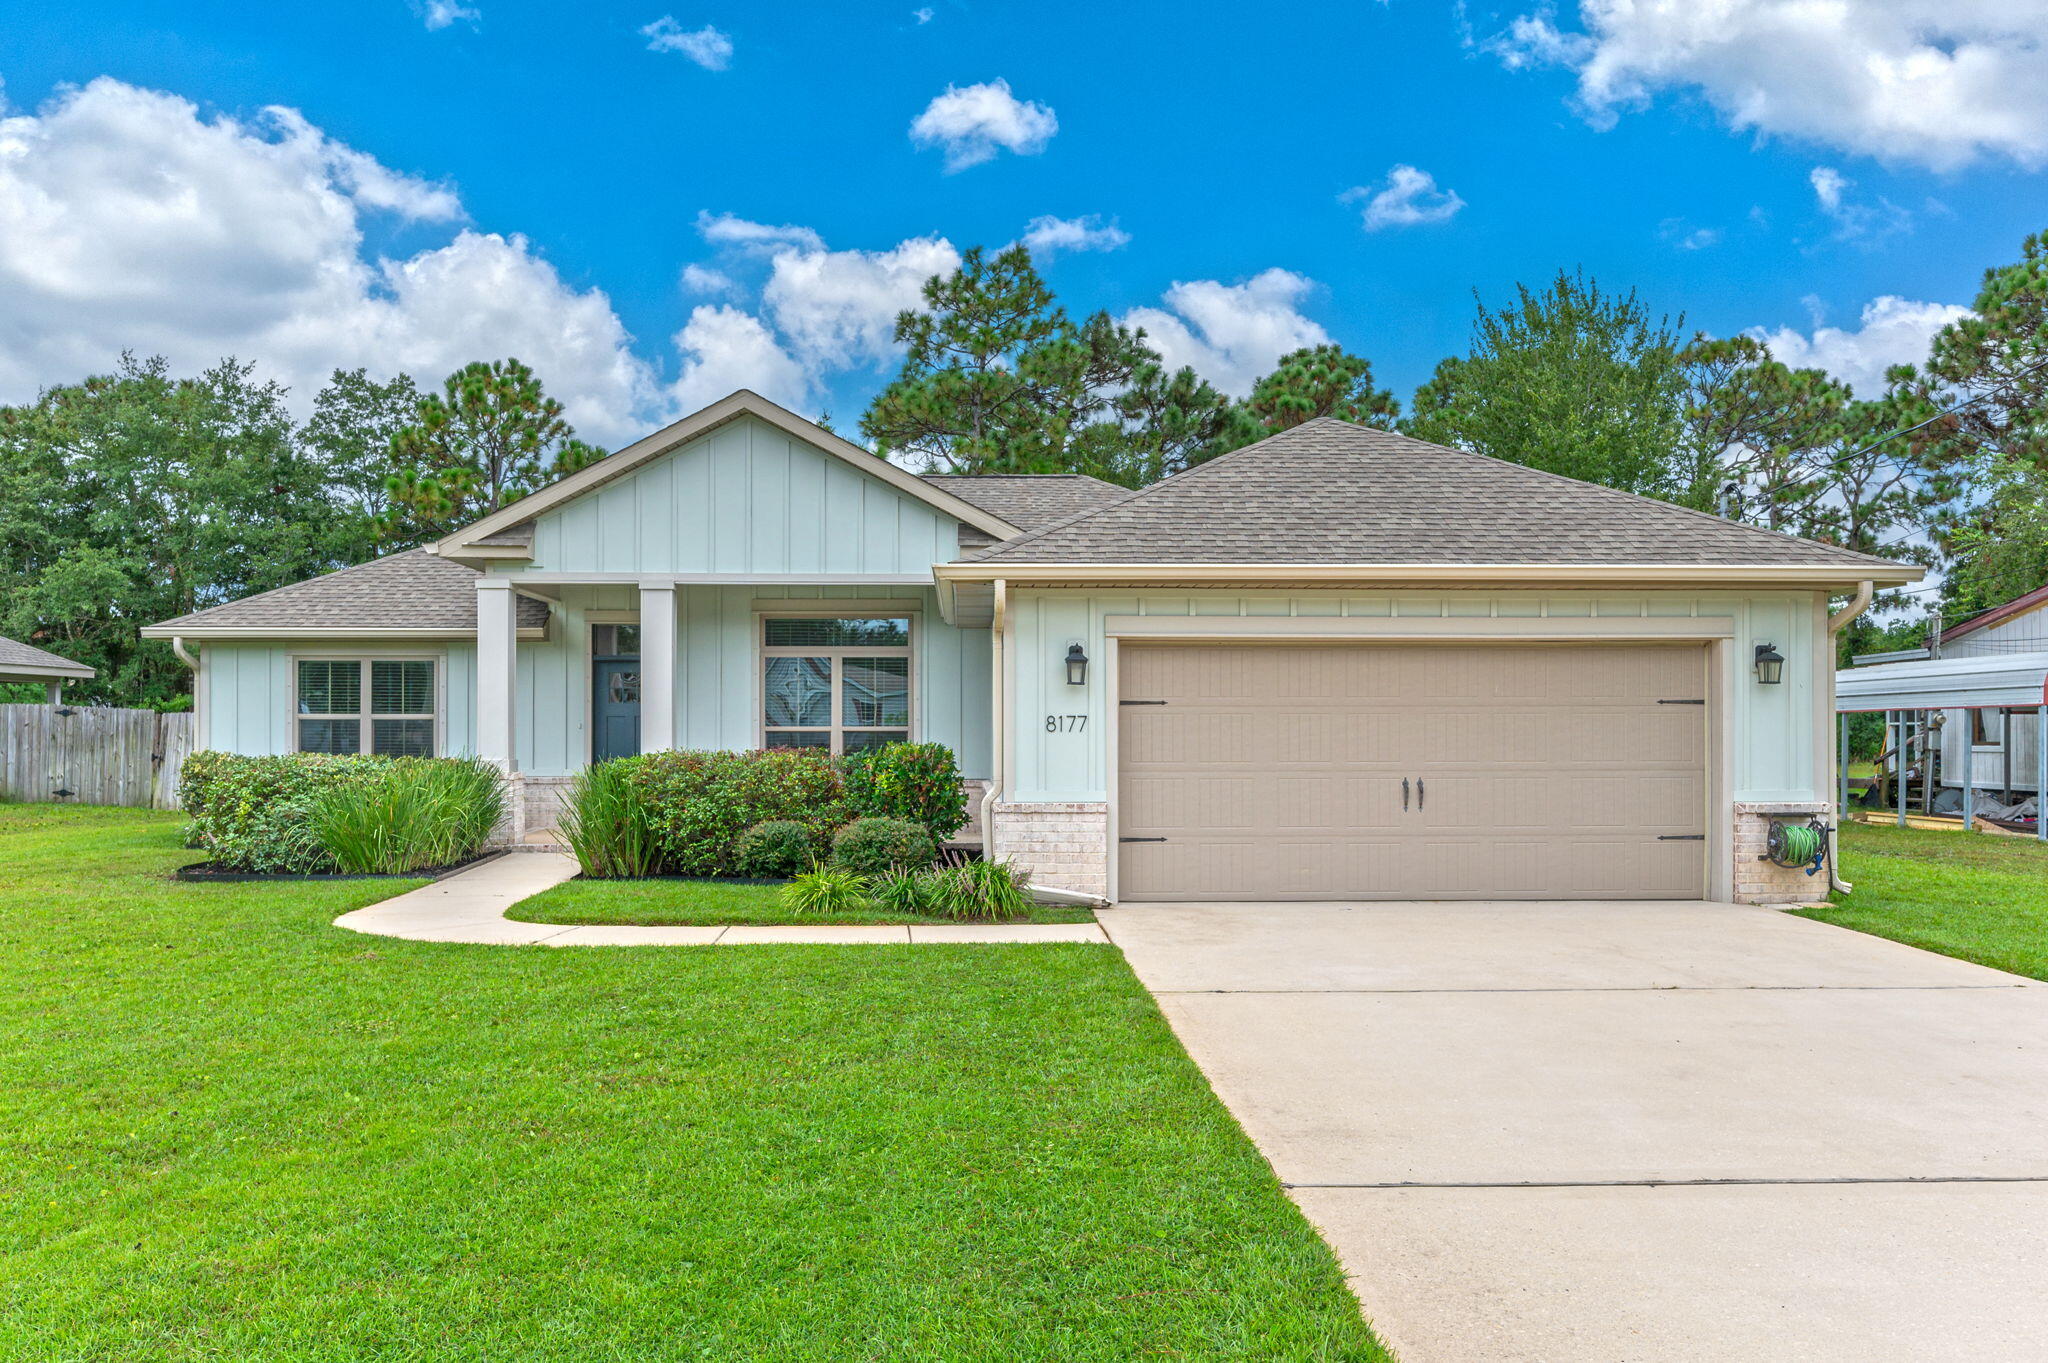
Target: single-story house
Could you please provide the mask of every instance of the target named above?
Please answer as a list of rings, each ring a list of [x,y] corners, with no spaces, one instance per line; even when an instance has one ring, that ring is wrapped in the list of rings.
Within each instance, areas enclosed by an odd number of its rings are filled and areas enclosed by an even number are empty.
[[[96,675],[95,669],[23,642],[0,636],[0,683],[29,682],[45,686],[47,703],[54,706],[60,703],[63,683],[72,680],[89,680]]]
[[[588,761],[637,750],[798,746],[843,751],[907,736],[956,749],[995,854],[1016,858],[1042,883],[1128,900],[1707,898],[1779,901],[1813,896],[1812,881],[1759,860],[1769,818],[1828,815],[1833,797],[1832,632],[1880,586],[1914,581],[1922,570],[1378,430],[1317,419],[1135,492],[1076,477],[918,477],[743,390],[429,546],[149,627],[196,664],[199,746],[262,754],[299,750],[478,753],[511,772],[525,828],[551,825],[563,785]],[[1831,620],[1830,595],[1857,598]]]

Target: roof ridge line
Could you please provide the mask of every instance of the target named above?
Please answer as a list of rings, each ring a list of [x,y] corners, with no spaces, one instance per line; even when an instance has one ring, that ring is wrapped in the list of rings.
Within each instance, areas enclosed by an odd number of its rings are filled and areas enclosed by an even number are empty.
[[[1130,490],[1124,495],[1012,539],[1003,541],[958,561],[970,562],[1023,545],[1091,516],[1109,511],[1202,471],[1212,469],[1319,420],[1337,420],[1318,416],[1182,470],[1149,484]],[[1359,424],[1339,421],[1338,424],[1350,426]],[[1377,429],[1359,425],[1359,429]]]

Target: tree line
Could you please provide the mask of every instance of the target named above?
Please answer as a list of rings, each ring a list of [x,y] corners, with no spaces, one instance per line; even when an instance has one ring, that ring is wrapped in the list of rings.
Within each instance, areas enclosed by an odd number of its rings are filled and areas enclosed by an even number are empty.
[[[1859,394],[1821,369],[1787,367],[1753,337],[1710,337],[1580,273],[1565,272],[1494,307],[1477,298],[1467,353],[1443,360],[1404,409],[1362,356],[1330,343],[1286,354],[1239,399],[1223,394],[1188,367],[1170,369],[1143,332],[1099,312],[1077,320],[1061,306],[1023,247],[967,251],[958,270],[926,282],[923,306],[896,319],[904,363],[862,414],[858,428],[875,452],[928,472],[1088,474],[1136,488],[1316,417],[1334,416],[1864,551],[1938,564],[1946,574],[1939,611],[1951,620],[2048,583],[2048,236],[2027,238],[2017,261],[1988,270],[1971,313],[1938,333],[1924,362],[1891,368],[1879,393]],[[170,708],[189,703],[189,675],[163,645],[139,640],[140,625],[289,583],[442,535],[596,459],[532,371],[515,359],[470,363],[428,391],[404,374],[382,382],[361,369],[336,371],[298,422],[281,387],[234,358],[193,377],[175,377],[162,359],[125,356],[114,373],[46,390],[33,402],[0,409],[0,631],[99,668],[79,699]],[[1920,609],[1889,631],[1861,622],[1844,649],[1918,640]]]

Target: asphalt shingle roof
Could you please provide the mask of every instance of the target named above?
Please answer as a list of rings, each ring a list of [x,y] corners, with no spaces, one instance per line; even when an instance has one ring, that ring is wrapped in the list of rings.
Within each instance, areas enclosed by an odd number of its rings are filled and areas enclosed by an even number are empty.
[[[415,548],[180,617],[159,626],[253,629],[324,630],[411,628],[472,632],[477,624],[475,584],[481,573]],[[536,628],[547,621],[547,603],[522,596],[517,605],[519,626]]]
[[[0,674],[4,674],[10,667],[47,669],[52,668],[76,669],[90,676],[93,671],[90,667],[26,643],[0,636]]]
[[[1157,564],[1221,563],[1380,564],[1874,565],[1882,561],[1850,550],[1740,524],[1644,497],[1330,418],[1319,418],[968,557],[973,562]]]
[[[1026,532],[1036,530],[1123,496],[1128,490],[1084,474],[1020,475],[927,474],[922,479],[937,488],[994,515]]]

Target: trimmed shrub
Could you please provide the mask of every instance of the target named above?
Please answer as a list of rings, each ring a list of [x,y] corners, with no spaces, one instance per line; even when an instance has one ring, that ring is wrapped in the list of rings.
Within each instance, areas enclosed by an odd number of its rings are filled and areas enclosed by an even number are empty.
[[[879,875],[892,871],[913,871],[928,868],[936,856],[934,840],[922,825],[904,820],[887,818],[863,818],[846,825],[833,837],[833,863],[862,875]]]
[[[621,760],[643,802],[665,865],[685,875],[727,875],[736,872],[738,840],[749,828],[768,821],[792,821],[809,829],[815,847],[824,844],[830,830],[845,820],[843,792],[839,771],[830,756],[811,750],[788,750],[659,752]]]
[[[629,764],[639,759],[627,758],[597,763],[578,773],[563,796],[558,828],[586,876],[597,878],[637,877],[657,874],[661,867],[661,854],[648,808]]]
[[[847,755],[842,762],[848,813],[857,818],[877,817],[906,820],[924,826],[935,844],[945,842],[968,822],[966,798],[953,752],[941,743],[893,743]]]
[[[495,766],[478,758],[401,758],[382,762],[361,782],[327,786],[308,801],[308,822],[317,840],[342,872],[352,874],[402,874],[454,864],[484,851],[506,808],[503,778]]]
[[[755,825],[743,834],[736,845],[735,864],[740,875],[765,878],[788,878],[803,872],[815,859],[812,832],[804,825],[790,820],[772,820]]]
[[[842,868],[824,867],[795,876],[781,892],[782,904],[793,914],[824,914],[856,911],[865,907],[868,882],[861,875]]]
[[[390,760],[376,757],[311,754],[256,756],[202,750],[186,758],[179,787],[180,804],[192,820],[190,845],[205,851],[219,868],[246,872],[302,874],[334,872],[337,863],[315,833],[312,822],[312,801],[324,792],[357,789],[371,781]]]

